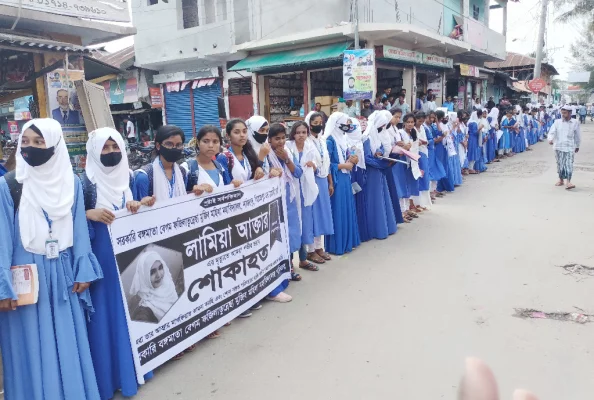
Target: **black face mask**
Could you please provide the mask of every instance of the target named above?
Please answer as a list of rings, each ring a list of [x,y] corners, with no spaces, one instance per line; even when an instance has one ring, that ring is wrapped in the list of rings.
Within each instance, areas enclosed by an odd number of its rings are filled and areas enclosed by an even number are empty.
[[[159,150],[159,154],[162,155],[167,162],[175,162],[179,160],[182,156],[182,149],[178,149],[174,148],[169,149],[161,145]]]
[[[323,127],[322,125],[313,125],[315,126],[311,126],[310,128],[312,132],[318,134],[322,131]]]
[[[378,133],[382,131],[384,128],[385,127],[380,127],[377,129]]]
[[[122,158],[122,153],[120,152],[110,152],[112,153],[104,154],[100,155],[100,160],[102,164],[106,167],[113,167],[117,165],[121,162]]]
[[[48,162],[53,155],[55,151],[55,147],[52,147],[44,149],[30,146],[21,148],[21,154],[23,158],[30,166],[35,167],[40,166]]]
[[[263,144],[267,139],[268,138],[267,135],[259,134],[260,133],[256,133],[254,134],[254,138],[259,144]]]

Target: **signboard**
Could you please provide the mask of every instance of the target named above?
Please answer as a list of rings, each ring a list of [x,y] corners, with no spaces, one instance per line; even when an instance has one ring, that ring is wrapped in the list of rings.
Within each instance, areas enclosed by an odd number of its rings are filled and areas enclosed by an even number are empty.
[[[138,382],[144,383],[143,375],[163,364],[187,348],[234,319],[266,296],[283,281],[290,278],[290,255],[284,198],[283,182],[278,178],[249,182],[238,188],[227,186],[210,195],[198,197],[192,194],[159,202],[152,208],[144,208],[134,215],[124,210],[116,214],[117,218],[109,227],[113,247],[120,276],[123,304],[126,314]]]
[[[86,18],[90,19],[111,21],[118,22],[130,22],[130,16],[128,8],[128,3],[124,0],[69,0],[65,1],[61,0],[0,0],[0,4],[9,6],[18,7],[22,4],[22,8],[38,11],[62,15]]]
[[[151,104],[152,108],[162,108],[163,106],[163,101],[161,91],[162,90],[158,87],[149,87],[149,95],[150,93]]]
[[[430,54],[423,54],[422,56],[423,64],[441,67],[446,68],[453,68],[453,59],[439,56]]]
[[[346,100],[353,100],[372,99],[375,82],[375,72],[374,55],[372,49],[359,49],[357,50],[345,50],[343,60],[343,98]]]
[[[108,81],[102,83],[109,104],[126,104],[138,101],[137,84],[137,78],[129,78],[127,79],[116,79]]]
[[[9,134],[11,135],[11,140],[15,140],[13,139],[12,139],[15,135],[18,136],[19,134],[19,130],[18,123],[15,121],[7,121]]]
[[[460,74],[463,76],[475,77],[477,78],[480,76],[480,72],[478,67],[470,65],[464,64],[460,64]]]
[[[33,95],[21,97],[20,98],[14,99],[13,103],[14,107],[14,119],[18,121],[19,120],[28,120],[32,119],[31,113],[29,108],[33,101]]]
[[[541,78],[537,78],[532,80],[528,82],[528,88],[534,93],[539,93],[546,86],[546,82]]]
[[[423,57],[422,53],[416,51],[408,50],[390,46],[385,46],[384,44],[383,49],[383,57],[386,58],[410,62],[415,63],[419,63],[419,64],[423,63]]]
[[[442,80],[442,76],[436,76],[432,77],[428,78],[427,86],[427,90],[431,89],[433,94],[437,99],[441,99],[443,86]]]

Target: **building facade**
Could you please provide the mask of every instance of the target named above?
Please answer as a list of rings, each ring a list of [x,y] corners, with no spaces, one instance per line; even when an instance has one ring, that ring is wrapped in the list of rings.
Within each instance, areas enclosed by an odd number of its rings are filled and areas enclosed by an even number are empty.
[[[414,104],[417,94],[431,88],[441,88],[438,103],[445,94],[446,72],[452,70],[454,62],[482,66],[487,61],[505,60],[505,37],[488,28],[489,4],[488,0],[385,0],[381,1],[365,0],[305,0],[298,2],[287,0],[182,0],[175,2],[160,0],[133,0],[133,21],[138,30],[135,43],[137,65],[160,72],[154,80],[163,84],[167,122],[182,119],[166,105],[185,103],[182,111],[194,121],[187,133],[193,133],[203,122],[215,120],[214,115],[206,115],[204,107],[216,110],[220,116],[245,118],[255,113],[280,121],[290,112],[303,108],[308,111],[317,96],[340,97],[342,93],[342,52],[354,47],[355,27],[358,26],[360,48],[374,49],[377,80],[374,84],[376,92],[388,87],[394,90],[407,89],[407,103]],[[196,88],[211,87],[208,93],[196,93]]]

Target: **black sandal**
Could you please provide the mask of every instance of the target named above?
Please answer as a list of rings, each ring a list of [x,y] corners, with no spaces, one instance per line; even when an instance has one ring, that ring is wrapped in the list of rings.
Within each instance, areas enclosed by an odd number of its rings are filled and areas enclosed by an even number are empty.
[[[306,262],[306,264],[302,266],[300,265],[299,264],[299,268],[314,272],[315,272],[319,271],[319,267],[309,262]]]
[[[301,275],[297,273],[293,272],[291,272],[291,280],[294,281],[301,281],[302,279]]]

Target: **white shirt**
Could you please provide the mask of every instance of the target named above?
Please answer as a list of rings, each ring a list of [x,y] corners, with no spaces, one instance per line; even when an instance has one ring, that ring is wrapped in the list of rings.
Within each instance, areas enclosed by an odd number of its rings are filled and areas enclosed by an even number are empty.
[[[127,135],[128,138],[134,138],[136,137],[135,128],[134,124],[129,120],[126,125],[126,132],[130,132]]]
[[[574,119],[569,119],[568,121],[561,119],[557,119],[553,124],[548,134],[548,140],[553,142],[553,148],[558,151],[565,152],[574,152],[576,148],[579,148],[581,142],[580,129],[580,125],[578,121]]]
[[[572,116],[576,116],[577,114],[577,107],[575,106],[571,106],[572,109],[571,114]]]
[[[344,107],[343,111],[342,112],[352,118],[356,117],[356,107],[357,106],[353,105],[350,107]]]

